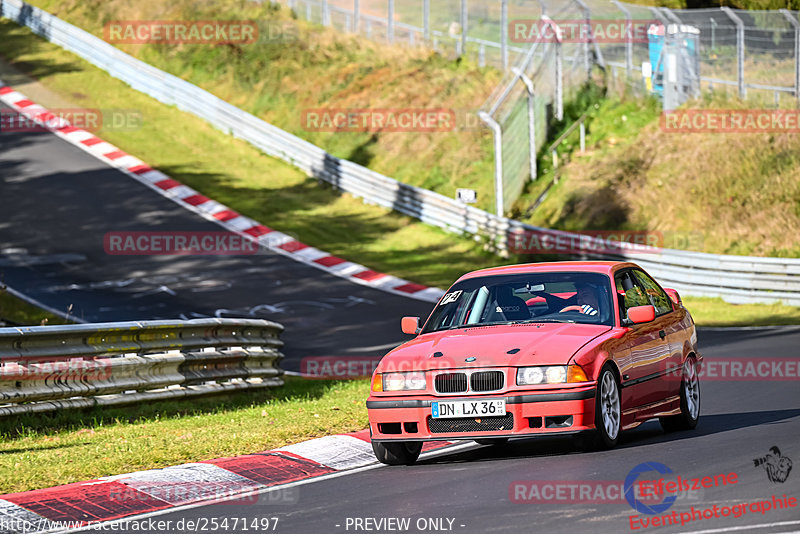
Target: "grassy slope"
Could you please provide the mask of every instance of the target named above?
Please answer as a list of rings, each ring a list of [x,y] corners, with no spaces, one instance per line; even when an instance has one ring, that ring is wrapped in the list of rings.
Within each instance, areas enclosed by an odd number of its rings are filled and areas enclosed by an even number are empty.
[[[800,229],[800,140],[793,134],[688,134],[666,132],[660,129],[658,108],[653,102],[614,99],[601,103],[589,128],[586,154],[573,154],[573,161],[561,169],[561,179],[538,209],[530,213],[535,187],[515,207],[527,222],[563,229],[625,229],[663,232],[668,248],[685,248],[714,253],[766,256],[799,257],[800,245],[796,238]],[[726,109],[742,107],[739,102],[717,97],[687,105],[691,107]]]
[[[265,42],[246,45],[117,45],[124,51],[194,83],[225,100],[323,148],[338,157],[354,161],[396,179],[453,197],[458,186],[477,189],[484,207],[491,207],[493,158],[491,132],[477,123],[475,112],[498,82],[499,74],[496,70],[449,60],[421,49],[413,50],[383,46],[364,39],[313,26],[304,21],[291,19],[291,11],[270,4],[229,0],[215,2],[142,0],[134,3],[123,0],[36,0],[32,3],[102,38],[104,23],[113,20],[206,20],[217,19],[254,20],[277,27],[289,27],[281,39],[268,40],[269,30],[261,31]],[[335,109],[440,109],[454,109],[463,130],[444,132],[344,132],[338,133],[309,131],[302,122],[303,111],[322,108]]]

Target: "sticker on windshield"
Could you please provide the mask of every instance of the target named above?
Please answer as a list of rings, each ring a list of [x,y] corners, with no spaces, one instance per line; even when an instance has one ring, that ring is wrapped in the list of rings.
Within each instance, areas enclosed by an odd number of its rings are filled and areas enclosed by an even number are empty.
[[[443,305],[457,301],[461,294],[462,294],[462,290],[458,290],[447,294],[443,297],[439,305]]]

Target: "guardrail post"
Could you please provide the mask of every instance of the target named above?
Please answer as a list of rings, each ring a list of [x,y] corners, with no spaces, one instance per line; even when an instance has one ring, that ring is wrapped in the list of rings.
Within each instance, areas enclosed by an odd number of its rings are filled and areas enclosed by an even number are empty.
[[[424,38],[426,42],[430,42],[431,38],[430,19],[430,0],[423,0],[423,18],[424,34]]]
[[[730,8],[726,7],[719,8],[736,24],[737,28],[737,75],[739,94],[740,98],[744,99],[746,96],[746,89],[744,79],[744,35],[745,27],[742,19],[735,14]]]
[[[354,0],[353,19],[354,23],[353,24],[353,32],[357,34],[359,30],[360,12],[360,7],[359,0]]]
[[[509,41],[508,0],[501,0],[501,40],[500,44],[501,48],[501,63],[504,71],[508,71],[509,64],[508,41]]]
[[[792,14],[789,10],[785,9],[778,10],[783,14],[792,25],[794,29],[794,58],[795,62],[794,83],[794,94],[796,99],[800,100],[800,23]]]
[[[388,0],[387,30],[387,38],[389,43],[393,45],[394,39],[394,0]]]
[[[310,3],[306,2],[306,20],[307,20],[311,21],[312,17],[312,7]]]
[[[536,148],[535,133],[535,112],[534,85],[531,79],[521,70],[515,68],[511,71],[518,76],[525,86],[527,91],[528,107],[529,139],[529,163],[530,181],[536,180],[538,172],[536,157],[537,152]]]
[[[485,44],[481,43],[479,49],[479,65],[480,67],[484,67],[486,63],[485,58],[485,53],[486,51]]]
[[[580,152],[583,153],[585,152],[585,138],[586,134],[585,125],[584,119],[582,117],[580,124],[579,129],[580,127]]]
[[[329,26],[331,22],[330,19],[330,8],[328,0],[322,0],[322,26]]]
[[[461,0],[460,5],[460,23],[461,27],[460,52],[461,55],[466,55],[467,36],[468,28],[468,13],[467,0]]]
[[[498,122],[492,116],[482,111],[478,113],[482,121],[488,125],[493,130],[495,150],[495,210],[498,217],[504,217],[504,200],[503,196],[504,192],[503,175],[502,148],[502,130]]]
[[[612,0],[612,3],[625,15],[626,23],[626,72],[629,84],[632,79],[633,61],[633,55],[632,20],[630,10],[625,7],[619,0]]]

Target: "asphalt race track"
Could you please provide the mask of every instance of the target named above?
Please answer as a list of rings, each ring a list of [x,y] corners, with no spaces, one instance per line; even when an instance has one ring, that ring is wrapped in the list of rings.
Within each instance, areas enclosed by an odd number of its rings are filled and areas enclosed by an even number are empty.
[[[264,530],[232,528],[232,519],[260,520],[271,517],[270,532],[298,533],[375,532],[380,521],[384,532],[660,532],[721,532],[733,528],[743,532],[786,532],[800,530],[800,507],[755,511],[750,507],[744,515],[695,520],[681,526],[642,527],[643,518],[658,517],[634,511],[626,501],[588,502],[556,496],[544,502],[513,502],[518,481],[536,482],[544,499],[544,485],[605,482],[620,487],[632,469],[645,462],[659,462],[684,479],[737,473],[736,483],[685,493],[662,515],[700,510],[782,498],[800,498],[800,391],[797,380],[701,380],[701,420],[696,430],[666,435],[654,421],[627,432],[617,450],[580,453],[569,438],[515,441],[500,447],[478,446],[425,459],[413,467],[374,467],[297,485],[286,499],[263,499],[249,506],[225,504],[174,510],[151,518],[173,522],[204,519],[207,532],[251,532]],[[401,314],[426,315],[431,305],[360,286],[275,254],[231,257],[114,256],[104,253],[103,236],[106,232],[135,230],[218,231],[218,227],[188,212],[50,134],[0,135],[0,208],[5,216],[0,224],[2,281],[51,307],[64,311],[73,303],[72,314],[88,321],[101,321],[247,314],[276,320],[286,325],[286,368],[295,369],[306,355],[379,355],[404,338],[398,329]],[[700,331],[700,349],[710,362],[735,357],[798,358],[800,328]],[[795,465],[783,482],[770,480],[764,467],[754,464],[774,446]],[[129,533],[134,520],[139,532],[186,532],[179,528],[148,528],[147,519],[140,517],[101,531]],[[228,528],[213,528],[213,519],[229,518]],[[400,530],[392,518],[409,521],[409,527]],[[653,470],[641,478],[659,478]]]
[[[509,491],[516,481],[538,482],[543,497],[547,483],[614,482],[621,487],[630,471],[643,462],[661,462],[685,480],[736,473],[736,484],[687,492],[659,516],[701,510],[728,507],[775,498],[800,496],[800,390],[796,381],[701,381],[701,418],[696,430],[665,435],[657,422],[650,422],[623,434],[621,446],[611,451],[585,453],[577,451],[569,439],[518,440],[499,447],[477,446],[465,452],[441,455],[409,467],[380,467],[272,492],[274,496],[250,505],[221,504],[181,510],[135,520],[145,533],[159,530],[147,528],[147,520],[211,526],[215,520],[246,518],[250,525],[254,519],[278,518],[276,532],[303,533],[367,532],[366,528],[355,529],[357,519],[409,518],[409,529],[379,531],[434,532],[428,519],[439,520],[440,531],[475,534],[489,532],[608,533],[631,532],[720,532],[733,530],[747,532],[795,532],[800,530],[800,502],[792,509],[746,511],[743,515],[705,519],[679,526],[641,527],[642,518],[657,517],[635,512],[627,502],[598,503],[561,500],[546,502],[512,502]],[[699,339],[708,362],[734,356],[756,355],[796,359],[800,329],[745,330],[738,333],[708,332]],[[763,466],[755,467],[754,459],[765,456],[774,445],[795,464],[784,482],[771,482]],[[119,524],[107,532],[130,532],[131,522]],[[661,476],[650,470],[639,479],[653,480]],[[636,530],[631,528],[631,516],[637,516]]]
[[[275,320],[286,326],[284,369],[298,371],[303,356],[379,357],[409,337],[399,332],[401,315],[426,316],[433,305],[359,285],[283,256],[263,250],[255,255],[223,256],[129,256],[105,254],[104,235],[112,231],[222,231],[221,227],[188,211],[50,133],[0,134],[0,281],[47,306],[72,315],[87,322],[214,317],[251,317]]]

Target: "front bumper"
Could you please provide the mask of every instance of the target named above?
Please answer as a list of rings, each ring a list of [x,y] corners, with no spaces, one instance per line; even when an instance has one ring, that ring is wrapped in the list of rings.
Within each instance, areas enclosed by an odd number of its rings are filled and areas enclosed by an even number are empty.
[[[593,384],[585,387],[556,390],[515,392],[502,395],[466,395],[462,397],[416,396],[371,396],[367,403],[372,441],[423,441],[476,439],[496,437],[513,437],[573,433],[594,429],[595,396],[596,390]],[[503,419],[490,417],[435,420],[431,418],[431,403],[437,401],[479,399],[490,399],[504,398],[506,403],[506,415]]]

